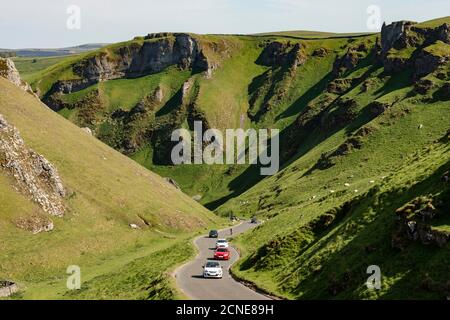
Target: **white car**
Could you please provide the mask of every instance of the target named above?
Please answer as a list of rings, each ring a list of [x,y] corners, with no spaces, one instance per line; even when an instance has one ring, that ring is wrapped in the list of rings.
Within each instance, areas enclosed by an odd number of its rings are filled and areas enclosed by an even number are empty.
[[[223,248],[228,248],[229,246],[228,241],[225,239],[218,239],[216,242],[216,249]]]
[[[223,272],[222,268],[218,262],[214,261],[208,261],[203,267],[203,277],[206,278],[222,278],[223,274]]]

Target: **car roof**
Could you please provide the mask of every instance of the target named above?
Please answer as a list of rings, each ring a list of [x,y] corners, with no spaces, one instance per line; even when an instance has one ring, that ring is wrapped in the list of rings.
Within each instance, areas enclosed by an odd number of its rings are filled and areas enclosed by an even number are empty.
[[[227,242],[227,240],[225,239],[218,239],[217,242]]]
[[[207,261],[206,264],[207,267],[218,267],[221,265],[217,262],[213,261]]]

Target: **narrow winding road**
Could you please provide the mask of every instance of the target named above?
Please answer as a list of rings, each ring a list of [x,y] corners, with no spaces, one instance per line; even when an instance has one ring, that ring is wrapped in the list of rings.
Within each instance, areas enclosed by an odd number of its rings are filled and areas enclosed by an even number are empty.
[[[177,284],[184,294],[192,299],[199,300],[268,300],[269,298],[252,290],[240,283],[234,280],[229,273],[229,269],[232,264],[239,259],[238,253],[234,248],[230,248],[232,258],[228,261],[219,261],[223,268],[223,279],[206,279],[202,277],[203,270],[202,267],[208,259],[212,259],[215,245],[216,239],[211,239],[204,235],[196,238],[194,242],[200,252],[195,259],[179,268],[175,273]],[[233,236],[244,232],[255,226],[247,221],[233,227]],[[219,238],[230,238],[230,228],[219,231]]]

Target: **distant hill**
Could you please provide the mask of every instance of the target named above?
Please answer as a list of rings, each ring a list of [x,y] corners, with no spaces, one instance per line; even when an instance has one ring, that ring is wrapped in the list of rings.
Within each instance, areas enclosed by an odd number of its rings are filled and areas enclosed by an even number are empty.
[[[44,57],[63,56],[75,54],[89,51],[98,49],[108,44],[98,43],[92,44],[85,44],[77,46],[69,47],[65,48],[45,49],[37,48],[15,49],[1,49],[0,47],[0,52],[13,52],[19,57]]]
[[[318,31],[296,30],[286,31],[270,32],[253,34],[256,36],[282,36],[300,38],[305,38],[309,39],[318,38],[328,38],[351,37],[355,37],[367,35],[372,34],[367,32],[365,33],[340,33],[324,32]]]

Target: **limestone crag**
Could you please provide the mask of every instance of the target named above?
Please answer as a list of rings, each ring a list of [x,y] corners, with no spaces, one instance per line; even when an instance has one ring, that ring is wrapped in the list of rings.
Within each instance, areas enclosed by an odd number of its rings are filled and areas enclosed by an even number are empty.
[[[7,58],[1,58],[0,56],[0,76],[7,79],[13,83],[17,86],[33,95],[35,95],[30,85],[26,82],[22,80],[18,71],[15,66],[14,62],[11,59]]]
[[[442,56],[436,55],[430,52],[423,50],[417,56],[414,62],[414,78],[417,79],[427,75],[437,70],[440,66],[444,66],[446,64],[450,62],[450,56]]]
[[[407,37],[408,32],[415,23],[411,21],[399,21],[388,24],[390,25],[383,24],[381,31],[381,50],[382,56],[386,56],[389,50],[393,48],[397,49],[401,49],[406,47],[409,43],[411,39]]]
[[[173,35],[174,39],[171,37],[165,37],[153,35],[149,35],[147,39],[155,39],[152,41],[147,41],[142,44],[136,43],[118,48],[114,55],[107,51],[103,51],[87,59],[82,60],[73,66],[73,71],[80,79],[59,81],[54,84],[49,94],[56,92],[60,92],[65,94],[80,90],[98,82],[115,79],[124,78],[133,78],[156,73],[161,71],[170,66],[175,65],[184,70],[191,69],[195,71],[208,73],[211,67],[199,44],[196,39],[188,34],[180,33]]]
[[[300,44],[282,43],[283,42],[274,41],[267,44],[261,54],[258,58],[257,63],[263,65],[274,67],[283,66],[287,64],[292,67],[296,67],[299,65],[304,64],[306,60],[306,56],[303,52]]]
[[[41,155],[26,147],[24,142],[16,128],[8,123],[4,117],[0,114],[0,168],[16,179],[17,189],[37,203],[46,212],[54,216],[63,216],[65,209],[63,198],[67,193],[56,168],[46,159]]]
[[[418,79],[437,70],[441,66],[446,64],[450,60],[449,57],[441,56],[433,54],[427,51],[426,47],[439,41],[445,45],[450,43],[450,25],[445,23],[435,28],[424,28],[417,26],[415,22],[407,21],[399,21],[388,25],[384,24],[381,31],[381,47],[379,55],[387,73],[396,73],[411,67],[414,67],[414,79]],[[396,54],[397,51],[412,47],[412,53],[409,55]]]

